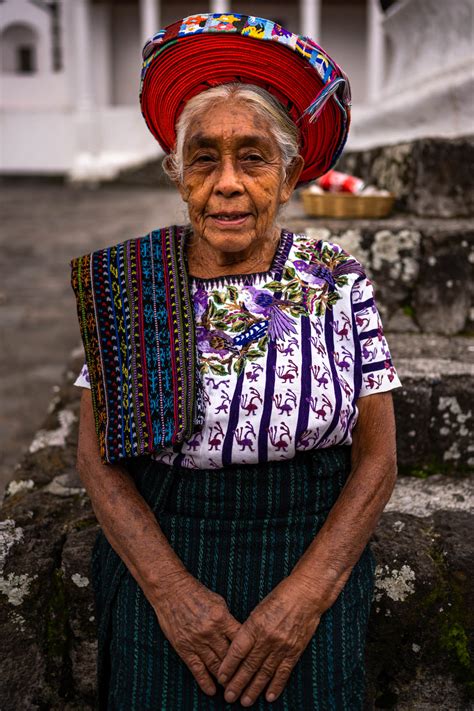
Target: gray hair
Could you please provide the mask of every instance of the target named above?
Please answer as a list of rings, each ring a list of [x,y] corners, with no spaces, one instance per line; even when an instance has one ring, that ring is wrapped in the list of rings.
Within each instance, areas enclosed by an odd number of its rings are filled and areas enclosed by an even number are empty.
[[[175,149],[163,159],[162,165],[165,173],[173,180],[181,183],[183,179],[183,151],[187,133],[190,126],[200,113],[215,104],[216,100],[223,100],[235,98],[245,101],[252,106],[258,115],[270,122],[270,129],[279,148],[282,158],[283,170],[285,175],[294,158],[299,154],[299,132],[296,125],[283,105],[266,90],[256,85],[234,82],[213,87],[200,93],[189,100],[183,110],[177,122]]]

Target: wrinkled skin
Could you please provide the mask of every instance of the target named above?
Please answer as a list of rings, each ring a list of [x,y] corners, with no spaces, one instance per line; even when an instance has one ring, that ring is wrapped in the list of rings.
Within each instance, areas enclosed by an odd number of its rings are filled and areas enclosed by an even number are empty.
[[[241,696],[241,705],[250,706],[271,681],[266,700],[273,701],[269,694],[273,693],[275,698],[281,693],[294,667],[319,625],[320,617],[312,592],[302,583],[287,577],[282,580],[253,610],[235,637],[227,654],[219,669],[218,680],[226,686],[225,699],[231,702]]]
[[[162,631],[193,674],[201,689],[211,696],[216,692],[213,676],[226,686],[226,701],[234,701],[245,688],[240,704],[251,705],[270,680],[274,680],[274,693],[282,690],[292,670],[318,626],[320,618],[315,601],[304,581],[285,578],[254,609],[244,624],[240,624],[231,614],[223,597],[207,588],[189,573],[184,573],[166,586],[166,593],[157,600],[151,599]],[[222,673],[231,681],[226,685],[222,680]]]
[[[201,689],[209,695],[214,695],[216,689],[210,673],[216,677],[220,665],[227,653],[231,641],[241,625],[231,614],[223,597],[207,588],[191,575],[186,573],[173,584],[168,586],[166,593],[159,601],[154,600],[154,608],[162,631],[193,674]]]
[[[176,184],[183,199],[187,203],[189,218],[194,232],[188,248],[189,271],[196,276],[206,277],[265,270],[270,266],[278,242],[280,231],[275,222],[279,208],[289,200],[304,165],[302,157],[298,156],[285,174],[279,148],[272,136],[269,124],[242,100],[232,100],[218,103],[195,120],[187,133],[184,149],[184,169],[183,182]],[[216,215],[223,213],[239,213],[243,218],[240,224],[231,224],[216,220]]]

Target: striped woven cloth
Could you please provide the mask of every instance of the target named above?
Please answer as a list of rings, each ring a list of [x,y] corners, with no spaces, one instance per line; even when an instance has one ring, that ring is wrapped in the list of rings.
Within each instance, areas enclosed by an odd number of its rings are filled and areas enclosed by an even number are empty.
[[[203,422],[192,308],[185,261],[185,226],[172,226],[75,258],[71,262],[71,283],[75,294],[79,323],[89,372],[95,423],[101,458],[104,463],[112,463],[182,442]]]
[[[231,469],[201,469],[198,477],[193,470],[154,462],[148,457],[132,459],[126,466],[140,493],[152,510],[171,546],[191,574],[209,589],[223,596],[232,615],[240,622],[244,622],[261,600],[287,576],[321,528],[346,482],[351,470],[351,446],[338,446],[299,453],[294,459],[264,464],[238,465]],[[223,686],[217,683],[217,693],[210,697],[201,690],[191,672],[163,633],[155,611],[140,587],[101,531],[97,537],[92,555],[90,574],[94,591],[98,644],[97,669],[99,711],[231,711],[243,708],[240,702],[226,703]],[[296,664],[279,698],[270,704],[262,692],[252,707],[255,711],[361,711],[364,707],[365,667],[364,662],[366,633],[374,585],[375,560],[368,544],[335,603],[323,614],[320,624]]]

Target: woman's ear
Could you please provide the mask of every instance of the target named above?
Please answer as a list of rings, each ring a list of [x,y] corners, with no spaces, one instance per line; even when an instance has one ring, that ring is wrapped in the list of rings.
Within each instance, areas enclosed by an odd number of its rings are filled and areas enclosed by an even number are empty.
[[[189,193],[188,189],[184,187],[183,183],[177,180],[173,181],[179,192],[181,197],[184,202],[188,202]]]
[[[181,181],[179,180],[171,154],[164,156],[162,163],[162,167],[165,173],[171,181],[175,186],[179,192],[183,201],[187,202],[188,198],[188,191],[184,187]]]
[[[284,183],[282,187],[280,198],[280,204],[286,203],[290,198],[295,188],[304,167],[304,160],[301,155],[297,155],[291,162],[287,169]]]

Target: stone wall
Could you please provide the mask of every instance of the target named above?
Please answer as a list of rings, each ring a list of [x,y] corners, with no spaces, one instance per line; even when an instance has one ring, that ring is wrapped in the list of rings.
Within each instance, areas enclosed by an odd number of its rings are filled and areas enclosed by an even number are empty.
[[[470,135],[454,139],[425,138],[410,142],[345,153],[338,163],[337,169],[354,174],[370,183],[391,191],[397,196],[396,209],[418,216],[448,218],[474,216],[474,181],[472,169],[474,154],[474,135]]]

